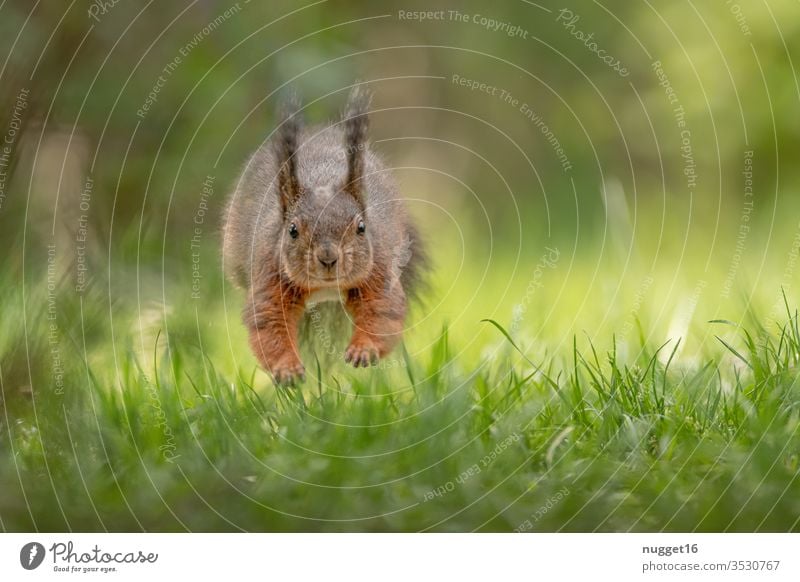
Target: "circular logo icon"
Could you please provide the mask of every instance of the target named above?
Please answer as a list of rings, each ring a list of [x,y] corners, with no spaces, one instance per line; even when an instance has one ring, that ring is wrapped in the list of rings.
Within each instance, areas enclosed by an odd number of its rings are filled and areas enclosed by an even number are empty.
[[[41,565],[45,557],[45,549],[43,545],[37,542],[30,542],[23,546],[20,552],[20,562],[23,568],[27,570],[32,570]]]

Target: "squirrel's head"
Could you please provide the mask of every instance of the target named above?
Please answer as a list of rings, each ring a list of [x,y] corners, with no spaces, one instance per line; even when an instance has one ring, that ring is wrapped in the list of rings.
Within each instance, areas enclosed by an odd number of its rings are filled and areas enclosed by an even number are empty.
[[[364,172],[369,95],[357,85],[349,97],[341,123],[343,128],[341,145],[323,148],[315,157],[320,168],[298,173],[298,139],[301,126],[297,98],[289,101],[283,109],[275,143],[277,158],[280,167],[277,178],[284,220],[280,244],[280,259],[282,271],[296,284],[304,288],[351,287],[364,279],[372,269],[373,257],[370,228],[367,212]],[[304,176],[314,176],[313,182],[303,183]]]

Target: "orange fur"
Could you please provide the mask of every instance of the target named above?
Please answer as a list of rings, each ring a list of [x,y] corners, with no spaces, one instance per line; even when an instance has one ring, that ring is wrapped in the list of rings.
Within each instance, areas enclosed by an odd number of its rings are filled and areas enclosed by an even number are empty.
[[[304,371],[297,346],[297,333],[299,321],[303,314],[308,291],[299,289],[280,276],[272,276],[260,284],[254,285],[245,309],[244,318],[250,333],[250,347],[263,367],[271,372],[278,382],[291,381],[296,376],[303,377]]]
[[[292,381],[295,376],[303,377],[304,371],[297,345],[298,325],[305,309],[305,303],[312,290],[298,287],[283,277],[273,275],[253,285],[244,318],[250,333],[250,346],[259,361],[279,382]],[[345,359],[357,367],[370,365],[387,355],[395,346],[402,336],[407,306],[405,294],[399,281],[387,285],[386,277],[377,269],[357,287],[348,290],[346,306],[353,318],[354,326],[353,334],[345,354]]]

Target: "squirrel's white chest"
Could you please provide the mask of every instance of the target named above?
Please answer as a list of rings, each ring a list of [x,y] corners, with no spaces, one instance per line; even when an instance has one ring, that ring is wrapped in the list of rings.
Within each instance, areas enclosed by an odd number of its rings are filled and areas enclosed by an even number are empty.
[[[343,301],[343,296],[341,290],[334,287],[322,288],[311,292],[307,299],[307,304],[316,304],[328,301],[334,301],[339,302]]]

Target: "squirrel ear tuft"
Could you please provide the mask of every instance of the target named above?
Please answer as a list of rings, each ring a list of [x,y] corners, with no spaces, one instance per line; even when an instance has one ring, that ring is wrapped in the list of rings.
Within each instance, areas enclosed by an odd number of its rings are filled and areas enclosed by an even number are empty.
[[[297,177],[297,157],[298,137],[302,127],[301,102],[296,92],[292,91],[279,105],[277,115],[278,123],[274,145],[279,166],[278,177],[278,188],[284,213],[295,203],[300,194],[300,189]]]
[[[357,199],[364,206],[364,191],[362,181],[365,164],[365,147],[369,125],[368,111],[372,96],[364,84],[355,84],[349,95],[342,120],[344,125],[345,150],[347,155],[348,173],[346,180],[345,190]]]

